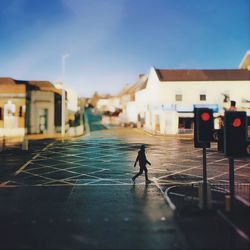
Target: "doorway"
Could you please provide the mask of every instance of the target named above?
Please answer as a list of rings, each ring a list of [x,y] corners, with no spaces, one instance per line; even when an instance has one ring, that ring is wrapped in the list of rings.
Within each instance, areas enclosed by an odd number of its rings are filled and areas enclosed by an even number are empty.
[[[46,133],[48,129],[48,109],[41,109],[39,113],[39,133]]]

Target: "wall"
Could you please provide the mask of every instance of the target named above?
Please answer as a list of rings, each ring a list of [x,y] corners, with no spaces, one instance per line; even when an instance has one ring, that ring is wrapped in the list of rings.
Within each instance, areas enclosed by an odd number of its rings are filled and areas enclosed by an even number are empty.
[[[157,97],[154,103],[163,104],[161,103],[168,104],[177,103],[185,105],[196,104],[219,104],[222,109],[223,104],[223,93],[228,93],[231,100],[235,100],[239,108],[246,104],[242,104],[242,99],[246,99],[250,100],[250,81],[209,81],[205,82],[156,82],[156,88],[159,88]],[[179,102],[175,101],[175,95],[182,93],[183,100]],[[200,94],[206,94],[207,100],[205,101],[200,101]]]
[[[129,123],[131,122],[136,124],[138,121],[138,114],[137,107],[135,102],[128,102],[125,112],[128,124]]]
[[[79,110],[78,103],[78,97],[76,93],[74,93],[76,92],[70,89],[65,90],[67,91],[67,109],[71,111],[76,112]]]
[[[25,120],[26,98],[26,86],[22,84],[18,85],[12,84],[14,85],[6,84],[1,84],[0,87],[0,107],[2,110],[2,118],[0,121],[0,136],[10,136],[15,137],[20,136],[24,136],[25,130]],[[6,110],[6,105],[8,102],[14,105],[14,107],[12,115],[7,115]],[[21,117],[19,114],[20,110],[20,106],[22,108],[22,112]]]
[[[46,133],[50,134],[55,132],[54,119],[54,94],[53,92],[39,91],[32,91],[31,93],[31,97],[30,110],[31,108],[30,116],[31,114],[30,121],[31,133],[40,133],[39,123],[40,117],[40,113],[42,109],[48,109],[48,129]]]
[[[70,127],[67,134],[72,137],[74,137],[82,135],[84,133],[84,129],[83,125],[80,125],[76,127]]]

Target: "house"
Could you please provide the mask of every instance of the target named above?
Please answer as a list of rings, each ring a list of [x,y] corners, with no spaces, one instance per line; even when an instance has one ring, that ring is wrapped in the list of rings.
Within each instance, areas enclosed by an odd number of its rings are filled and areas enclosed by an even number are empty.
[[[146,86],[148,77],[146,76],[148,75],[140,74],[137,80],[132,86],[126,87],[120,95],[119,94],[123,111],[120,116],[120,123],[123,124],[129,124],[136,125],[140,127],[142,122],[144,122],[143,119],[140,115],[139,110],[137,104],[139,104],[135,102],[135,96],[137,91],[143,90]]]
[[[248,50],[244,56],[239,66],[240,69],[248,69],[250,72],[250,50]]]
[[[130,124],[136,125],[138,119],[138,115],[136,111],[135,97],[135,93],[140,90],[144,88],[146,85],[147,76],[141,74],[135,84],[132,85],[126,84],[118,94],[114,96],[104,96],[100,97],[96,103],[96,107],[103,115],[103,124],[112,124],[116,125],[123,124],[121,125]]]
[[[236,101],[238,110],[246,110],[249,117],[250,115],[250,104],[246,100],[250,100],[250,71],[246,69],[229,69],[217,70],[189,69],[181,70],[159,69],[152,67],[149,73],[146,87],[135,94],[135,101],[137,105],[138,114],[145,120],[144,128],[149,132],[161,134],[176,134],[192,130],[193,126],[193,111],[195,107],[207,107],[213,109],[216,116],[224,112],[230,105],[230,100]]]
[[[79,123],[80,107],[78,98],[77,94],[73,89],[66,87],[65,86],[65,90],[67,94],[67,102],[66,107],[67,105],[66,114],[66,129],[68,130],[70,126],[74,126],[77,123]],[[61,82],[57,82],[53,84],[55,85],[54,86],[61,91],[62,87],[63,86]]]
[[[26,133],[31,134],[50,134],[61,131],[61,90],[57,89],[53,84],[48,81],[27,81],[17,80],[10,78],[0,78],[0,134],[7,136],[24,136]]]
[[[17,84],[13,79],[9,78],[0,78],[0,137],[5,136],[3,135],[10,136],[23,137],[25,133],[25,124],[26,102],[26,84]]]
[[[92,97],[88,100],[88,104],[93,107],[96,108],[98,108],[98,104],[99,100],[103,100],[103,99],[105,100],[110,98],[111,96],[107,94],[100,94],[97,92],[95,92]],[[105,104],[105,101],[104,102]]]
[[[96,108],[101,112],[107,112],[114,113],[116,110],[121,108],[120,101],[118,97],[117,96],[113,96],[107,95],[108,96],[103,96],[97,101]]]
[[[56,88],[53,84],[47,81],[27,81],[27,116],[26,114],[27,123],[26,121],[27,132],[31,134],[40,134],[38,133],[48,134],[59,133],[61,130],[61,90]]]

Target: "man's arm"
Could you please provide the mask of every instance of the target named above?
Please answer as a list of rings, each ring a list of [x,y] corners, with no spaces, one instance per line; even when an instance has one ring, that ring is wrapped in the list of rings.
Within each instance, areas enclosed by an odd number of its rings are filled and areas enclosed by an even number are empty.
[[[152,164],[146,159],[146,162],[150,165]]]
[[[136,167],[137,162],[139,159],[139,153],[134,164],[134,167]]]

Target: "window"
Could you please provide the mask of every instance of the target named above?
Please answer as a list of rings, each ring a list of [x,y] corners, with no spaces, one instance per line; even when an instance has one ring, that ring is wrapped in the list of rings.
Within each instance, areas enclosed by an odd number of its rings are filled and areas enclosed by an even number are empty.
[[[230,98],[230,96],[229,91],[224,91],[224,93],[222,93],[223,97],[223,102],[225,103],[229,102]]]
[[[12,103],[12,100],[8,100],[8,104],[7,102],[4,106],[4,116],[8,116],[10,117],[15,116],[16,109],[16,105]]]
[[[200,101],[206,101],[206,95],[204,94],[200,94]]]
[[[175,100],[178,101],[182,101],[182,94],[176,94],[175,96]]]
[[[3,110],[1,106],[0,109],[0,120],[3,120]]]
[[[23,109],[21,105],[19,108],[19,117],[22,117],[23,111]]]

